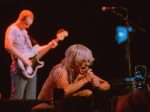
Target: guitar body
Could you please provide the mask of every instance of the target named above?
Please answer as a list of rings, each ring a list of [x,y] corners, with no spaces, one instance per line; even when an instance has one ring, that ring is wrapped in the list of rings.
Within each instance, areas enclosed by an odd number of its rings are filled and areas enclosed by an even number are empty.
[[[44,62],[39,60],[35,57],[33,58],[31,58],[29,59],[34,60],[34,64],[33,62],[32,66],[25,67],[23,63],[19,58],[18,61],[18,65],[22,72],[24,77],[27,78],[33,78],[37,73],[38,69],[43,67],[44,66]]]

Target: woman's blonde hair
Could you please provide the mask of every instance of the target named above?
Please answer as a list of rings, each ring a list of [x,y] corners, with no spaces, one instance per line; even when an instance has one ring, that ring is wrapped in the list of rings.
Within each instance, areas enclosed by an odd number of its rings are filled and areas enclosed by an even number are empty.
[[[91,65],[93,63],[94,59],[93,54],[92,56],[92,51],[90,49],[83,45],[79,44],[75,44],[73,45],[72,45],[66,50],[65,55],[65,64],[66,62],[67,66],[72,67],[76,66],[79,67],[83,61],[84,60],[85,61],[89,61]]]

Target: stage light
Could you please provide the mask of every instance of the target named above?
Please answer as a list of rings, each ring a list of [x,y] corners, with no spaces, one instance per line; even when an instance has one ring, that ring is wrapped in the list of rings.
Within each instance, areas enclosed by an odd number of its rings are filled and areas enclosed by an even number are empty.
[[[133,28],[131,26],[127,27],[123,26],[117,26],[116,29],[116,40],[118,44],[121,44],[125,42],[128,38],[128,34],[129,32],[133,32]]]
[[[125,42],[128,38],[128,28],[123,26],[117,26],[116,29],[116,40],[118,44],[121,44]]]

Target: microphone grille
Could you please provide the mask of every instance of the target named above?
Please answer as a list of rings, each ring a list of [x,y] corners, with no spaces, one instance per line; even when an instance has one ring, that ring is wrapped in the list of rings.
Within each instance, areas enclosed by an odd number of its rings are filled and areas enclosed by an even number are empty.
[[[107,9],[108,8],[104,6],[100,9],[103,11],[106,11]]]

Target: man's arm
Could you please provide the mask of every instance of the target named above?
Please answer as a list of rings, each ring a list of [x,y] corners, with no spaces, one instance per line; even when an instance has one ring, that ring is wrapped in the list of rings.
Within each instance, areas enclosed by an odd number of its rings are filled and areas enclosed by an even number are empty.
[[[53,40],[51,40],[48,44],[41,46],[40,46],[38,54],[38,59],[42,58],[49,50],[53,49],[58,46],[58,42],[57,41],[56,42],[54,38]]]
[[[43,57],[48,51],[57,47],[58,46],[58,42],[61,41],[62,41],[68,36],[68,32],[66,30],[62,29],[61,29],[57,32],[56,37],[56,38],[52,40],[47,44],[46,45],[40,46],[40,49],[38,55],[39,53],[38,57],[39,59]]]

